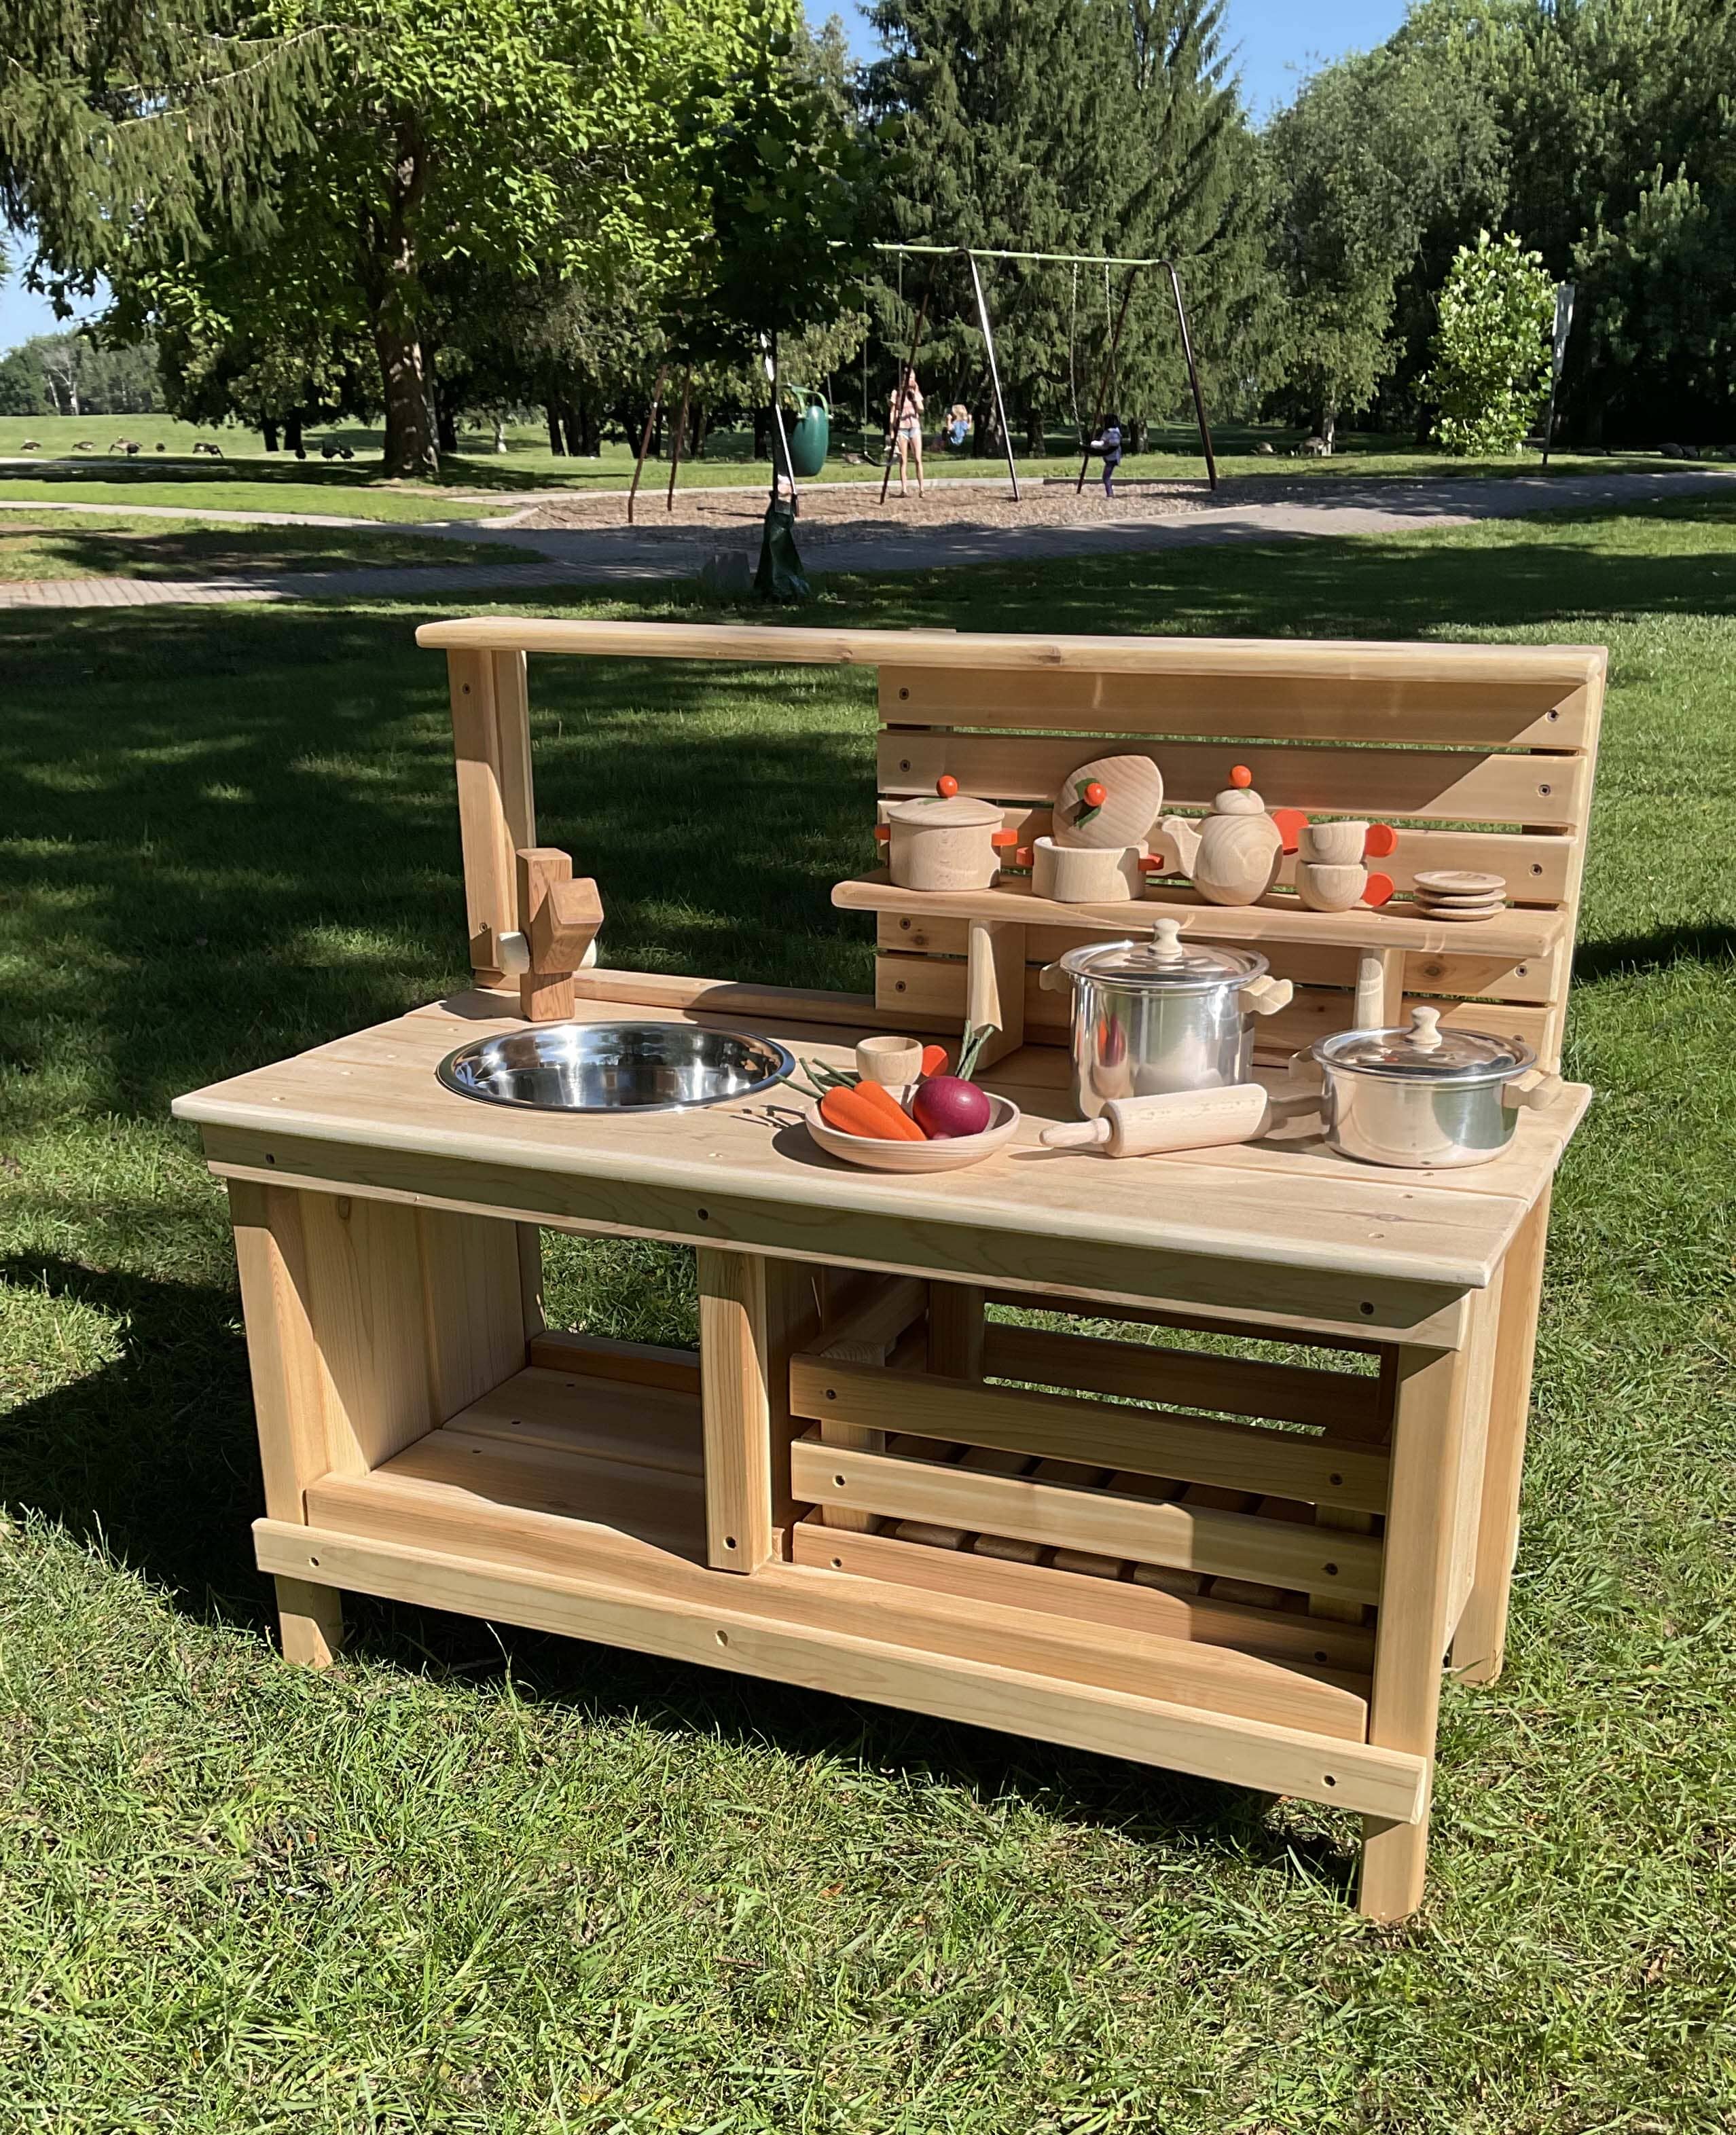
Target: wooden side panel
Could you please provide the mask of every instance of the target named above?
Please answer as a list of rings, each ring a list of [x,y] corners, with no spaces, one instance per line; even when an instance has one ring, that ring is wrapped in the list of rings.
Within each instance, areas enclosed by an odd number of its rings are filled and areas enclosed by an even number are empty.
[[[418,1229],[421,1213],[410,1207],[365,1198],[308,1193],[303,1198],[310,1314],[320,1353],[330,1464],[338,1473],[359,1474],[374,1469],[435,1425]]]
[[[430,1396],[434,1421],[444,1421],[522,1367],[526,1360],[526,1334],[517,1226],[509,1221],[424,1209],[416,1213],[429,1347]]]
[[[1591,782],[1589,760],[1578,756],[1485,755],[1453,750],[1293,748],[1262,743],[1227,753],[1221,745],[1171,742],[1161,749],[1166,805],[1206,806],[1227,782],[1231,761],[1245,762],[1266,805],[1376,816],[1513,825],[1578,826],[1587,821]],[[883,731],[879,744],[878,787],[885,796],[931,794],[943,774],[957,777],[962,792],[1004,802],[1048,801],[1082,758],[1115,753],[1118,738],[1108,735],[983,734],[934,729]]]
[[[1123,737],[1189,736],[1244,739],[1338,741],[1569,750],[1585,748],[1595,738],[1584,684],[1569,685],[1564,678],[1468,683],[1423,672],[1359,680],[1303,674],[1171,675],[882,666],[879,676],[880,717],[885,724],[1035,729]]]

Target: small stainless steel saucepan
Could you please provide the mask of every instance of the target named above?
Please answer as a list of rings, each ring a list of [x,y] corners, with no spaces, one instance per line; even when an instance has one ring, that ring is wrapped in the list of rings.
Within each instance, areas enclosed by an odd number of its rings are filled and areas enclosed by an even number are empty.
[[[1312,1060],[1321,1077],[1321,1106],[1326,1144],[1341,1155],[1370,1163],[1406,1168],[1442,1168],[1484,1164],[1501,1154],[1512,1138],[1519,1110],[1549,1105],[1563,1088],[1560,1076],[1540,1072],[1530,1049],[1515,1040],[1459,1029],[1441,1030],[1438,1009],[1419,1005],[1408,1027],[1343,1031],[1318,1042],[1297,1063]]]

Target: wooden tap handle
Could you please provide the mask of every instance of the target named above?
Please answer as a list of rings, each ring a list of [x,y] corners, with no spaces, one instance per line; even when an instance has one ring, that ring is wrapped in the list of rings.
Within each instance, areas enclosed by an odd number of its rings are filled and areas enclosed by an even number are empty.
[[[520,848],[516,854],[520,924],[529,948],[529,969],[520,976],[521,1010],[527,1019],[538,1022],[561,1019],[572,1014],[575,1001],[573,973],[583,965],[604,917],[594,880],[573,878],[571,857],[558,847]]]

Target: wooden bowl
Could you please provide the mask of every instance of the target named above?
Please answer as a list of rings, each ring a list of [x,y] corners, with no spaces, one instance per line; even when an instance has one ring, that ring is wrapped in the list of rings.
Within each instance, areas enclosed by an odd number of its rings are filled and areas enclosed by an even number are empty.
[[[909,1174],[938,1173],[969,1167],[992,1155],[1011,1142],[1021,1118],[1018,1107],[1005,1098],[990,1094],[991,1126],[977,1135],[920,1141],[873,1139],[842,1133],[829,1126],[820,1116],[817,1103],[805,1107],[804,1120],[815,1143],[831,1155],[863,1168]]]

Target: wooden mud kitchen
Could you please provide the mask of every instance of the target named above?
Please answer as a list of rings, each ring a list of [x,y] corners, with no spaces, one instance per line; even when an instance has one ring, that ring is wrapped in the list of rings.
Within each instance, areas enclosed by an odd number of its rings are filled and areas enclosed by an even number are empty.
[[[1482,1683],[1501,1668],[1552,1174],[1591,1093],[1558,1077],[1605,672],[1598,648],[971,635],[499,617],[424,626],[448,661],[473,990],[180,1099],[231,1203],[265,1483],[256,1555],[276,1581],[285,1655],[322,1664],[339,1644],[342,1589],[615,1644],[1044,1739],[1360,1813],[1363,1913],[1396,1920],[1422,1896],[1442,1670]],[[526,655],[861,666],[878,671],[880,810],[836,904],[872,917],[878,937],[873,997],[609,970],[595,961],[608,896],[536,839]],[[541,1230],[672,1241],[697,1254],[698,1354],[546,1328],[538,1251]],[[952,1142],[925,1135],[910,1046],[895,1088],[825,1103],[788,1079],[794,1055],[829,1097],[873,1035],[956,1043],[968,1022],[989,1131]],[[873,1098],[896,1133],[858,1143],[826,1124]],[[1193,1146],[1167,1108],[1198,1102],[1240,1119]]]

